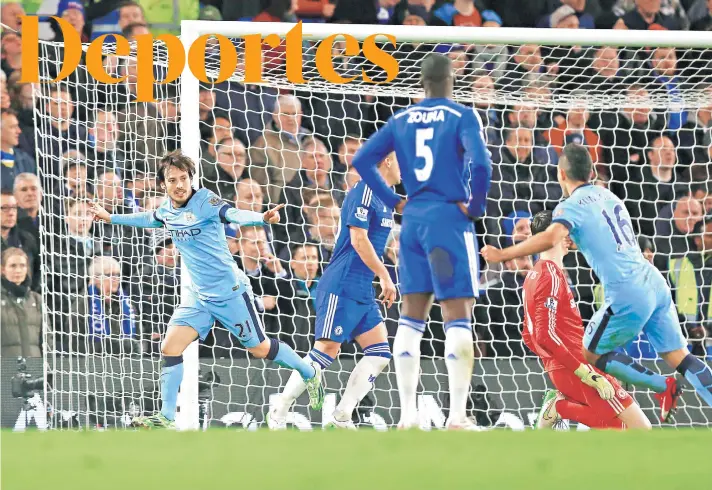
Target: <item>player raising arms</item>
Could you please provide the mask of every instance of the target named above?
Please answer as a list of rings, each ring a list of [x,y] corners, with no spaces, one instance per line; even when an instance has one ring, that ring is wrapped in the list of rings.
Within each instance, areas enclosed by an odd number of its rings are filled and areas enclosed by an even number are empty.
[[[452,101],[454,75],[450,58],[439,54],[428,54],[421,63],[421,81],[426,99],[397,113],[367,141],[354,157],[353,165],[376,197],[386,205],[403,213],[399,270],[403,303],[393,350],[401,407],[400,428],[416,427],[418,423],[416,397],[420,368],[420,345],[434,297],[441,303],[445,325],[445,360],[448,372],[451,410],[445,427],[452,429],[476,429],[475,424],[465,415],[474,362],[472,327],[472,309],[479,290],[477,245],[472,218],[483,215],[491,179],[491,157],[482,134],[482,124],[475,110]],[[393,150],[396,154],[407,196],[407,204],[386,183],[376,170],[376,165]]]
[[[373,386],[373,382],[390,361],[391,355],[386,329],[372,286],[374,274],[378,277],[381,289],[380,299],[390,307],[395,299],[396,289],[381,258],[393,225],[393,210],[382,203],[361,180],[347,195],[342,206],[339,230],[333,256],[319,282],[316,293],[316,321],[315,344],[307,356],[323,369],[327,368],[338,355],[342,342],[355,340],[363,350],[364,355],[353,369],[342,397],[329,423],[338,428],[353,428],[352,415],[355,408]],[[305,389],[305,383],[295,370],[269,413],[269,427],[275,430],[285,429],[288,409]],[[388,186],[400,184],[400,170],[393,154],[381,163],[378,171]]]
[[[577,421],[591,428],[625,428],[650,428],[650,423],[633,399],[614,378],[599,372],[587,364],[583,357],[581,349],[584,331],[582,321],[563,271],[563,259],[569,250],[569,239],[565,238],[549,250],[542,252],[532,271],[528,274],[523,287],[524,319],[523,339],[527,346],[542,359],[547,373],[556,389],[547,392],[537,423],[538,428],[549,428],[560,418]],[[533,236],[544,231],[551,225],[552,215],[551,211],[543,211],[534,216],[531,227]]]
[[[558,180],[567,199],[558,205],[553,214],[552,224],[544,231],[516,245],[502,250],[489,246],[483,247],[482,254],[488,262],[494,263],[539,253],[551,248],[568,235],[584,256],[600,280],[605,290],[604,304],[594,315],[588,325],[583,338],[584,356],[587,362],[625,382],[646,387],[654,391],[661,404],[661,419],[666,422],[681,393],[674,377],[666,377],[645,368],[623,352],[614,350],[632,341],[644,330],[657,353],[673,368],[682,374],[707,404],[712,405],[712,370],[703,362],[688,351],[668,285],[661,273],[645,259],[637,243],[628,213],[622,201],[608,190],[590,183],[593,172],[592,162],[587,149],[579,144],[569,144],[564,148],[558,164]]]
[[[246,349],[258,358],[267,358],[281,366],[297,370],[305,381],[313,408],[319,408],[324,401],[320,367],[299,357],[288,345],[266,337],[254,308],[252,294],[247,278],[237,267],[227,247],[224,224],[228,222],[244,226],[278,223],[278,206],[263,214],[235,209],[206,188],[194,189],[191,184],[195,169],[194,162],[177,150],[164,156],[159,163],[158,182],[170,198],[154,212],[143,212],[125,215],[110,214],[99,205],[93,202],[91,209],[95,219],[114,224],[146,228],[167,227],[191,278],[190,293],[174,313],[161,348],[163,363],[161,374],[162,409],[159,413],[145,417],[138,417],[133,420],[133,426],[156,428],[174,428],[178,392],[183,376],[183,351],[198,337],[204,339],[217,320],[232,332]]]

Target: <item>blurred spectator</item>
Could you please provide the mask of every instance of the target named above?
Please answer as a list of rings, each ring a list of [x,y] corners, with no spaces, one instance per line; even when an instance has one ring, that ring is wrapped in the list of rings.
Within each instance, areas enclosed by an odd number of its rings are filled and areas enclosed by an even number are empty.
[[[695,9],[696,17],[697,18],[691,19],[692,23],[690,30],[697,31],[708,31],[712,30],[712,0],[697,0],[687,13],[691,15],[693,14],[693,8]]]
[[[300,21],[301,20],[308,22],[316,22],[330,19],[333,15],[336,7],[335,2],[331,2],[331,0],[297,0],[297,5],[294,11]]]
[[[88,34],[85,30],[86,23],[84,6],[81,0],[60,0],[57,9],[57,16],[65,20],[80,34],[81,43],[87,43],[91,40]],[[58,25],[55,31],[56,35],[54,40],[60,42],[64,40]],[[55,26],[55,22],[52,19],[51,23]]]
[[[680,160],[683,165],[689,165],[694,162],[703,162],[707,161],[706,154],[706,150],[712,143],[712,85],[707,85],[703,92],[706,98],[706,106],[701,107],[688,110],[686,120],[681,129],[677,134],[679,143],[677,149]]]
[[[712,215],[707,215],[695,224],[692,231],[694,247],[682,257],[670,259],[669,274],[678,313],[684,321],[683,325],[687,331],[689,339],[693,341],[693,352],[698,355],[704,355],[704,340],[712,335],[712,263],[710,262],[712,246]]]
[[[126,295],[121,284],[121,269],[118,261],[110,257],[99,256],[94,258],[89,268],[89,277],[84,294],[77,295],[73,301],[70,317],[74,337],[73,341],[76,349],[82,353],[129,354],[138,351],[139,346],[133,341],[140,334],[130,295]]]
[[[532,215],[544,209],[553,209],[562,195],[556,176],[556,167],[537,160],[532,150],[533,132],[530,128],[521,127],[514,129],[505,129],[505,143],[493,156],[493,166],[492,183],[488,198],[486,224],[489,239],[496,243],[503,235],[498,218],[508,215],[514,211],[528,211]]]
[[[316,194],[307,204],[305,213],[307,222],[306,231],[306,239],[310,242],[320,244],[319,250],[321,263],[325,265],[330,261],[333,250],[336,243],[337,234],[340,224],[340,209],[338,203],[331,194],[324,193]]]
[[[164,124],[160,123],[158,108],[154,103],[136,103],[134,100],[136,96],[138,68],[135,60],[131,59],[122,66],[122,74],[126,76],[125,87],[128,91],[129,97],[120,104],[115,113],[119,130],[119,136],[117,148],[123,153],[123,158],[127,161],[133,162],[132,168],[126,168],[124,178],[128,180],[133,180],[137,174],[148,174],[155,175],[157,171],[157,159],[165,153],[165,143]]]
[[[626,95],[630,103],[626,103],[618,112],[610,114],[606,113],[602,114],[599,133],[604,146],[604,159],[609,162],[610,174],[613,185],[612,189],[620,198],[625,198],[622,190],[621,184],[629,179],[631,169],[636,165],[642,165],[645,157],[644,153],[645,149],[651,147],[654,136],[659,133],[662,128],[662,121],[651,109],[650,104],[649,93],[642,85],[632,84],[627,88]]]
[[[110,169],[121,173],[126,168],[126,162],[123,153],[117,146],[119,135],[119,130],[115,114],[109,110],[101,108],[95,112],[93,124],[89,129],[89,140],[93,143],[94,151],[94,158],[97,165],[103,168]]]
[[[19,229],[29,232],[38,244],[40,243],[39,228],[39,213],[42,200],[42,189],[39,179],[36,174],[28,173],[22,173],[16,176],[13,193],[18,205],[18,216],[17,225]]]
[[[652,147],[647,151],[646,165],[634,168],[629,181],[625,184],[626,205],[636,228],[642,235],[652,237],[655,233],[655,219],[663,207],[669,205],[683,192],[685,181],[675,172],[676,160],[675,148],[671,140],[666,136],[659,136],[653,140]]]
[[[37,292],[30,290],[31,280],[29,260],[25,252],[18,248],[11,247],[4,250],[1,259],[2,263],[1,294],[0,324],[2,328],[0,354],[5,360],[14,357],[25,357],[38,358],[42,356],[42,297]]]
[[[68,161],[64,167],[64,186],[62,190],[62,196],[72,198],[91,198],[94,194],[94,188],[88,183],[88,171],[86,165],[83,161]]]
[[[170,237],[170,232],[160,228],[152,233],[151,244],[152,256],[147,257],[140,267],[139,280],[131,283],[131,298],[136,304],[135,310],[139,313],[143,336],[148,345],[147,352],[156,355],[160,355],[160,344],[171,317],[180,301],[181,276],[178,266],[178,252]]]
[[[17,118],[16,113],[10,109],[0,111],[0,120],[1,124],[0,133],[0,174],[1,188],[4,190],[13,190],[15,177],[21,173],[30,173],[35,174],[37,170],[35,163],[34,158],[23,151],[19,146],[21,130]]]
[[[315,296],[319,278],[319,255],[317,246],[313,244],[296,244],[290,246],[289,274],[283,279],[277,279],[277,285],[279,294],[277,298],[278,330],[279,339],[290,345],[303,356],[311,347],[310,339],[314,331],[315,311]]]
[[[395,8],[400,2],[400,0],[378,0],[377,13],[377,17],[378,23],[383,24],[388,24],[392,23],[392,18],[395,12]]]
[[[21,30],[22,19],[21,17],[26,15],[21,2],[15,2],[11,1],[3,4],[0,8],[0,22],[15,31],[20,32]]]
[[[503,357],[524,357],[526,352],[521,336],[521,326],[523,321],[522,298],[522,287],[527,274],[533,267],[532,258],[528,256],[523,258],[508,261],[504,264],[504,268],[496,282],[489,284],[475,311],[475,320],[477,324],[488,325],[488,331],[493,351],[492,355]]]
[[[482,16],[476,6],[474,0],[453,0],[452,4],[445,2],[441,5],[432,11],[431,25],[461,26],[472,27],[478,27],[482,25]]]
[[[477,71],[473,76],[473,82],[471,88],[475,98],[474,106],[482,122],[486,141],[490,145],[496,145],[500,141],[500,137],[498,133],[501,128],[502,122],[501,115],[492,101],[496,97],[495,83],[494,79],[485,71]]]
[[[21,40],[19,34],[11,31],[3,31],[0,40],[0,57],[1,59],[0,66],[3,72],[9,77],[16,71],[20,71],[22,66],[21,51]]]
[[[33,288],[37,289],[41,283],[40,270],[40,246],[31,232],[21,228],[18,225],[18,206],[17,201],[12,191],[6,190],[1,190],[0,195],[0,250],[4,250],[11,247],[23,250],[28,256],[31,275],[34,279]]]
[[[236,186],[236,191],[235,204],[237,209],[259,212],[264,212],[264,197],[260,185],[255,181],[248,178],[244,178],[239,181]]]
[[[703,218],[703,208],[699,201],[688,195],[680,198],[673,203],[662,208],[655,222],[655,233],[656,265],[661,271],[666,271],[668,258],[678,257],[694,249],[694,243],[691,234],[696,223]]]
[[[523,241],[530,237],[531,237],[531,224],[532,214],[527,211],[515,211],[503,218],[502,227],[504,238],[504,246],[511,246]]]
[[[472,70],[477,73],[482,72],[489,74],[497,83],[506,72],[507,64],[509,57],[508,46],[500,44],[485,45],[476,44],[468,47],[472,55]],[[482,13],[483,22],[482,27],[497,28],[502,26],[502,19],[494,10],[487,10]]]
[[[276,304],[279,293],[277,289],[276,278],[282,279],[287,277],[288,273],[284,268],[281,261],[271,252],[266,233],[263,227],[241,227],[235,234],[235,239],[229,239],[231,252],[235,255],[235,260],[248,277],[260,310],[275,313]]]
[[[286,183],[291,181],[302,166],[300,156],[304,139],[310,132],[302,126],[302,110],[300,101],[295,96],[283,95],[277,98],[271,123],[266,127],[263,134],[249,150],[250,164],[250,177],[261,184],[270,204],[279,202],[280,195]]]
[[[590,115],[584,100],[585,93],[577,91],[570,94],[574,100],[566,112],[566,116],[557,123],[555,127],[545,132],[544,137],[551,145],[559,156],[560,156],[564,146],[572,142],[586,146],[590,154],[591,158],[599,173],[607,172],[603,160],[603,149],[600,143],[600,139],[596,132],[588,126]]]
[[[40,172],[50,175],[61,175],[61,169],[58,163],[60,158],[66,150],[82,148],[86,143],[87,139],[86,124],[81,124],[73,117],[75,110],[75,104],[70,93],[64,85],[53,85],[44,93],[48,96],[44,103],[44,114],[38,117],[38,124],[44,129],[38,134],[37,147],[37,153],[39,158],[38,165]],[[35,150],[33,140],[26,143],[33,146],[21,148],[27,153],[34,154]]]
[[[653,50],[650,62],[652,69],[651,75],[654,79],[651,84],[651,92],[655,95],[666,95],[671,101],[682,102],[681,93],[683,86],[677,72],[677,57],[674,48],[657,48]],[[684,109],[674,110],[671,106],[664,114],[666,121],[665,126],[670,131],[677,131],[687,122],[687,113]]]
[[[290,240],[298,240],[305,235],[303,228],[307,211],[306,205],[319,193],[330,193],[337,203],[343,202],[343,194],[341,182],[331,171],[332,162],[325,145],[317,138],[310,137],[303,140],[302,161],[302,169],[287,183],[282,192],[279,202],[287,204],[281,211],[282,220],[275,227],[275,237],[281,244],[286,243]]]
[[[143,8],[138,2],[132,1],[122,1],[121,5],[118,9],[119,18],[118,19],[118,25],[121,30],[125,30],[127,26],[134,24],[146,24],[146,20]]]
[[[596,28],[594,16],[586,11],[587,1],[585,0],[562,0],[560,5],[571,8],[577,19],[576,27],[571,28],[593,29]],[[552,13],[541,18],[537,24],[537,28],[545,28],[554,27],[561,21],[560,17],[557,22],[552,20],[561,7],[557,7]]]
[[[334,161],[334,170],[342,174],[346,172],[351,166],[354,156],[358,150],[363,144],[364,140],[356,135],[347,134],[338,146]]]
[[[246,166],[247,156],[247,152],[241,141],[231,136],[227,136],[219,141],[216,150],[216,162],[211,164],[204,160],[201,168],[202,174],[203,185],[217,194],[225,200],[234,201],[236,196],[236,186],[243,175]]]
[[[337,0],[336,7],[330,21],[338,23],[365,24],[379,24],[379,14],[381,14],[381,7],[385,8],[387,13],[389,8],[393,7],[399,3],[394,0],[387,0],[383,1],[379,0],[370,1],[358,0]],[[390,16],[394,17],[397,13],[393,12]]]
[[[618,29],[645,30],[655,29],[680,30],[681,26],[679,19],[670,15],[666,15],[661,12],[661,0],[634,0],[635,7],[623,15],[616,23],[613,28]]]
[[[621,66],[618,49],[614,47],[606,46],[594,49],[591,55],[593,59],[587,82],[582,80],[582,88],[587,91],[604,94],[615,94],[624,90],[624,81],[620,74],[621,70]]]

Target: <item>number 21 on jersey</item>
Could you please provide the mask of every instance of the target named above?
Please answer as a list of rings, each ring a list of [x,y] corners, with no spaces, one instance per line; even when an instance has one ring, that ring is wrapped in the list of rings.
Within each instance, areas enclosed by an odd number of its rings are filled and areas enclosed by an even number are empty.
[[[432,128],[422,128],[416,130],[416,156],[424,159],[425,163],[422,168],[415,169],[415,174],[418,181],[422,182],[428,180],[432,172],[434,163],[432,150],[428,144],[428,141],[432,140],[434,133],[434,129]]]

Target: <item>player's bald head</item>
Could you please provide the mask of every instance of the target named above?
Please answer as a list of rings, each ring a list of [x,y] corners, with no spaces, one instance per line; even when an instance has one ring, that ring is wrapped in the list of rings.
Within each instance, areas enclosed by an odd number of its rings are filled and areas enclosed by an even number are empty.
[[[570,143],[563,148],[561,156],[558,163],[559,167],[565,172],[568,179],[579,182],[590,182],[593,170],[593,163],[588,149],[582,145],[575,143]]]
[[[447,56],[437,53],[429,53],[423,60],[421,64],[421,82],[426,92],[426,96],[445,97],[451,95],[454,79],[452,61]]]

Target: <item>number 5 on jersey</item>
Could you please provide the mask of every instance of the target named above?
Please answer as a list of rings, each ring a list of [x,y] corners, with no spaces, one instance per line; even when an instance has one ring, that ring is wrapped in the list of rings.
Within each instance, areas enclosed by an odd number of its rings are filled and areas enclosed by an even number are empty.
[[[422,182],[428,180],[432,172],[434,163],[432,150],[426,143],[433,138],[434,130],[431,126],[431,128],[416,129],[416,156],[425,160],[425,163],[423,167],[415,170],[415,174],[417,179]]]

